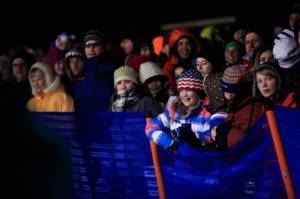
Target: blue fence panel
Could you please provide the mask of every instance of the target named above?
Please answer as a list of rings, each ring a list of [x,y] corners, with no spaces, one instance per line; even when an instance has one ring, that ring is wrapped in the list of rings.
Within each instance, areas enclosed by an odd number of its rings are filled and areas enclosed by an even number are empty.
[[[58,136],[69,154],[72,167],[72,198],[158,198],[157,186],[151,156],[149,144],[144,132],[145,119],[142,113],[82,113],[75,115],[64,113],[33,114],[40,125],[44,125]],[[160,148],[159,155],[167,198],[245,198],[286,198],[286,195],[266,118],[262,117],[241,142],[233,149],[225,153],[216,153],[193,150],[181,142],[179,150],[176,154],[169,153]],[[296,191],[300,192],[300,158],[297,154],[300,150],[299,142],[300,138],[300,111],[276,106],[276,113],[283,142]]]

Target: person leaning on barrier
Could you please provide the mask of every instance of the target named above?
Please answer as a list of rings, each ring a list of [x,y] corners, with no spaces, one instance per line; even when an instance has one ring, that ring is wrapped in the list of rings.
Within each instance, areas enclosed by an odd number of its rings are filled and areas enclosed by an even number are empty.
[[[216,135],[215,128],[224,121],[226,117],[226,113],[218,113],[211,115],[205,107],[204,100],[205,94],[203,90],[203,78],[199,72],[195,69],[190,69],[183,72],[178,80],[177,89],[179,92],[179,96],[174,100],[168,103],[164,112],[157,117],[152,119],[151,123],[147,125],[145,130],[148,138],[155,143],[169,151],[176,151],[181,142],[186,142],[190,147],[200,149],[205,149],[205,146],[209,143],[213,143]]]
[[[220,150],[225,151],[232,148],[243,139],[248,132],[250,128],[257,120],[261,116],[263,104],[256,102],[253,98],[251,94],[251,88],[252,78],[251,73],[245,65],[234,65],[229,67],[224,71],[223,76],[220,82],[222,90],[223,90],[227,105],[227,109],[228,115],[225,122],[219,126],[218,125],[217,131],[216,142]]]

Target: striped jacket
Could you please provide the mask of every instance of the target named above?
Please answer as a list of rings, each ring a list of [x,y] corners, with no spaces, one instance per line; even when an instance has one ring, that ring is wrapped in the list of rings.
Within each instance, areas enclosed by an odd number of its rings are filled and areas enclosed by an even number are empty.
[[[217,126],[224,122],[228,114],[224,112],[218,112],[212,115],[208,112],[204,105],[201,105],[190,112],[190,114],[185,119],[179,110],[173,110],[172,108],[174,100],[166,105],[166,108],[164,112],[160,114],[157,118],[153,118],[150,124],[147,124],[145,129],[148,139],[161,146],[166,149],[173,141],[173,137],[171,136],[171,132],[174,131],[178,134],[178,128],[182,126],[182,124],[187,123],[191,123],[191,130],[194,132],[196,136],[203,144],[212,142],[211,131],[212,128]]]

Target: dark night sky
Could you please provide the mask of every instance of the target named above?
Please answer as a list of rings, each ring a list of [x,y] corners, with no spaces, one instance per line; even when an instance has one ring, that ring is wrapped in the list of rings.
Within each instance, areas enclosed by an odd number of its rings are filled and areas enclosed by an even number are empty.
[[[44,44],[54,39],[56,35],[62,32],[75,33],[80,40],[83,33],[92,28],[97,28],[104,31],[109,36],[116,37],[119,32],[125,28],[131,26],[136,26],[143,31],[154,34],[159,31],[159,25],[164,23],[215,17],[229,15],[237,15],[243,22],[252,23],[251,21],[268,21],[272,22],[276,21],[281,22],[287,17],[287,11],[290,6],[296,0],[280,0],[282,3],[265,0],[200,0],[151,0],[135,1],[131,0],[121,1],[112,0],[86,1],[74,1],[68,2],[42,1],[34,6],[29,6],[27,1],[23,3],[19,3],[2,8],[10,11],[11,15],[0,13],[2,19],[1,35],[0,39],[2,52],[8,48],[16,45],[29,43],[36,44]],[[271,3],[274,4],[271,9]]]

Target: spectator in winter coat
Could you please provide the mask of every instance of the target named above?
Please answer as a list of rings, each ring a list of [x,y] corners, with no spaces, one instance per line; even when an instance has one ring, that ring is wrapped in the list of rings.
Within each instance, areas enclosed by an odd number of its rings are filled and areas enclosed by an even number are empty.
[[[67,73],[66,65],[64,61],[64,59],[59,59],[61,60],[56,61],[53,68],[56,75],[60,77],[60,80],[66,91],[68,95],[73,96],[73,87],[70,79]]]
[[[257,66],[264,63],[269,61],[273,59],[274,59],[273,53],[272,50],[272,46],[266,45],[267,44],[263,44],[255,48],[253,52],[252,63],[255,66]]]
[[[259,30],[251,30],[246,34],[245,39],[245,46],[246,56],[245,54],[242,58],[242,63],[248,67],[250,70],[253,66],[253,64],[251,62],[253,55],[253,53],[254,49],[263,43],[263,39],[262,32]]]
[[[287,87],[292,85],[299,81],[300,77],[300,48],[297,44],[295,37],[294,32],[288,29],[284,29],[275,39],[274,42],[273,51],[274,57],[278,62],[279,66],[284,69],[283,70],[285,82],[284,82]]]
[[[177,66],[181,66],[185,68],[183,69],[188,69],[193,67],[195,65],[196,61],[196,56],[198,52],[199,54],[200,48],[200,47],[196,37],[187,30],[183,28],[179,28],[181,29],[175,29],[170,33],[169,42],[169,57],[163,68],[163,72],[168,76],[168,89],[174,92],[176,91],[176,85],[175,80],[173,74],[174,74],[174,70]]]
[[[296,101],[297,96],[296,96],[295,92],[284,89],[283,79],[281,74],[283,74],[280,68],[277,64],[277,63],[272,62],[269,62],[262,64],[255,67],[253,73],[254,78],[253,85],[253,96],[255,96],[258,100],[263,101],[268,98],[275,105],[285,106],[287,107],[296,108],[298,107]]]
[[[77,81],[75,80],[80,79],[81,76],[83,71],[84,61],[84,56],[83,52],[79,49],[78,48],[76,49],[72,49],[67,52],[65,56],[66,67],[68,75],[72,82]]]
[[[206,109],[203,103],[204,94],[203,91],[202,78],[200,73],[195,69],[189,69],[191,70],[184,71],[178,80],[177,87],[179,94],[178,98],[167,104],[165,111],[156,118],[152,119],[151,123],[146,125],[146,134],[149,139],[158,145],[170,151],[176,151],[179,143],[184,141],[194,148],[205,148],[205,145],[213,142],[216,135],[215,128],[225,120],[227,114],[219,114],[211,115]]]
[[[55,75],[53,69],[48,65],[44,63],[38,62],[32,66],[29,72],[29,78],[32,89],[33,98],[31,98],[27,104],[27,109],[32,112],[74,112],[74,104],[73,100],[65,91],[64,87],[61,83],[59,77]]]
[[[165,87],[165,84],[168,79],[168,77],[162,73],[161,69],[156,63],[152,62],[146,62],[140,65],[139,76],[140,81],[143,85],[144,89],[144,91],[147,95],[152,97],[159,102],[162,106],[163,107],[165,106],[169,98],[169,96]]]
[[[262,112],[262,104],[258,103],[253,103],[254,101],[251,95],[251,74],[245,65],[234,65],[227,68],[226,69],[221,80],[221,87],[224,93],[224,95],[227,101],[227,108],[228,116],[225,122],[217,128],[217,136],[216,141],[221,150],[226,150],[231,148],[235,146],[246,134],[255,121],[261,116]]]
[[[141,37],[138,32],[139,31],[134,28],[129,28],[121,33],[119,37],[120,42],[120,46],[125,56],[126,56],[123,63],[125,65],[131,67],[138,73],[140,65],[145,62],[150,61],[150,56],[146,56],[146,54],[145,53],[141,53],[142,47],[142,42],[144,41]],[[150,47],[153,49],[153,46]]]
[[[122,66],[114,71],[114,80],[115,92],[112,97],[111,111],[116,112],[143,112],[151,115],[156,116],[162,112],[162,108],[158,102],[151,97],[143,95],[142,91],[138,87],[137,76],[136,72],[129,66]]]
[[[83,42],[84,52],[87,59],[85,60],[83,69],[82,74],[82,78],[76,80],[73,85],[74,91],[75,108],[77,112],[94,112],[107,111],[109,108],[109,100],[112,94],[113,90],[113,72],[115,65],[108,55],[106,49],[106,40],[103,34],[96,30],[89,30],[84,36]]]
[[[21,51],[12,56],[10,64],[11,64],[11,69],[13,78],[11,81],[17,91],[18,98],[18,102],[19,102],[21,107],[25,108],[28,101],[32,96],[31,88],[28,77],[28,72],[32,64],[36,62],[34,56],[24,51]]]
[[[232,65],[241,63],[242,51],[242,46],[239,42],[235,41],[229,41],[225,46],[225,50],[224,54],[225,62],[227,63],[225,63],[227,67]]]
[[[196,62],[196,69],[202,74],[203,78],[203,80],[204,90],[207,96],[207,108],[211,114],[221,111],[221,112],[225,110],[225,101],[223,95],[223,93],[220,86],[220,81],[222,77],[223,73],[224,60],[223,55],[213,51],[214,50],[207,50],[210,48],[203,50],[201,54],[197,57]]]
[[[48,58],[48,64],[53,67],[54,67],[55,63],[60,60],[63,60],[68,47],[68,42],[70,42],[70,36],[65,33],[60,33],[55,40],[55,42],[49,47]]]

